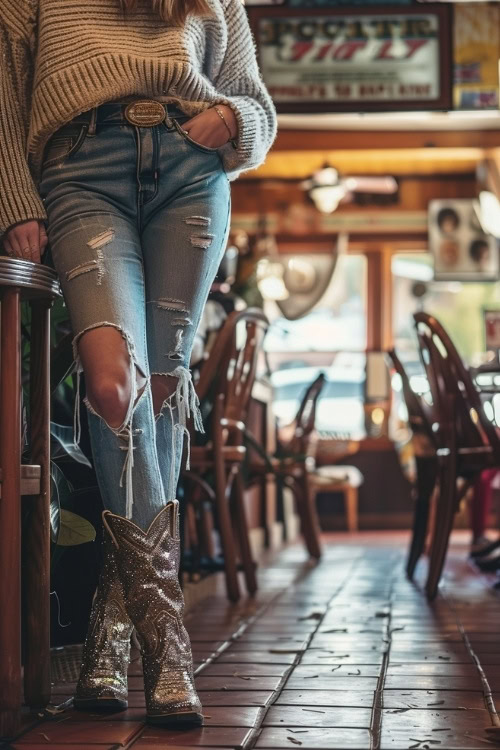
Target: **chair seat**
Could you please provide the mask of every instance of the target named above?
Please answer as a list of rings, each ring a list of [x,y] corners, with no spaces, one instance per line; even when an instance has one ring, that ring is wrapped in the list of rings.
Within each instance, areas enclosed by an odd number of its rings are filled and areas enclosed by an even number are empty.
[[[23,464],[21,467],[21,496],[28,495],[40,495],[40,487],[41,467],[38,465],[27,465]],[[3,473],[0,467],[0,500],[2,496],[2,485]]]
[[[346,485],[357,488],[363,484],[364,479],[362,474],[356,467],[347,465],[329,465],[316,468],[310,476],[311,481],[318,485],[331,486],[340,485],[338,486]]]

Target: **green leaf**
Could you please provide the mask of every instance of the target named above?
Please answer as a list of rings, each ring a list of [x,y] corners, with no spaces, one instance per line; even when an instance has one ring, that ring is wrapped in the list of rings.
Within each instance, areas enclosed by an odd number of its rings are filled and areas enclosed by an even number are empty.
[[[72,342],[73,336],[71,333],[66,335],[52,348],[51,355],[51,391],[53,394],[59,384],[65,380],[68,376],[74,370],[75,366],[73,355]]]
[[[61,546],[74,546],[95,540],[96,532],[91,523],[82,517],[69,511],[61,509],[61,521],[57,544]]]
[[[59,467],[55,462],[51,461],[51,488],[50,511],[50,521],[51,541],[56,542],[59,534],[60,526],[60,517],[61,507],[69,498],[72,488],[68,481]]]
[[[74,442],[74,438],[73,427],[50,422],[50,432],[54,443],[51,450],[51,456],[53,459],[60,458],[67,455],[76,461],[92,469],[92,465],[80,448]]]

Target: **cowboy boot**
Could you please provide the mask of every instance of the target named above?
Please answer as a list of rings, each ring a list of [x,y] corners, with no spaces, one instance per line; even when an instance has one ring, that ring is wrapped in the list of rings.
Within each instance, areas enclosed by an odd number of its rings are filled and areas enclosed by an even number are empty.
[[[94,598],[87,637],[83,648],[82,665],[74,699],[74,707],[81,710],[101,710],[112,711],[123,710],[128,707],[127,696],[127,675],[130,653],[130,642],[133,626],[126,612],[123,599],[123,593],[114,556],[114,547],[107,534],[104,543],[103,564],[96,593]]]
[[[178,577],[180,557],[180,544],[178,522],[178,501],[173,501],[160,511],[146,532],[130,521],[105,510],[103,514],[103,521],[116,547],[115,557],[123,589],[126,610],[136,629],[142,649],[145,694],[148,722],[155,724],[200,726],[203,722],[202,707],[195,689],[192,657],[189,636],[183,624],[184,600]]]

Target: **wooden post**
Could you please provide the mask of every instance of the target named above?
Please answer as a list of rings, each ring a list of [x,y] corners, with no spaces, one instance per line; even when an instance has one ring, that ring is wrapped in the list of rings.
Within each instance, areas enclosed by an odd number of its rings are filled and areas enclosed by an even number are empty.
[[[0,737],[11,737],[18,731],[21,703],[21,645],[20,576],[20,477],[21,451],[21,379],[20,290],[9,287],[2,296],[1,323],[0,408],[1,421],[0,438],[0,466],[2,470],[2,496],[0,502]]]
[[[40,495],[24,499],[31,505],[25,531],[24,549],[26,554],[25,571],[25,604],[26,617],[25,640],[24,689],[26,703],[32,708],[42,708],[50,702],[50,498],[50,332],[50,301],[31,302],[30,394],[31,456],[31,464],[39,464],[41,468]]]

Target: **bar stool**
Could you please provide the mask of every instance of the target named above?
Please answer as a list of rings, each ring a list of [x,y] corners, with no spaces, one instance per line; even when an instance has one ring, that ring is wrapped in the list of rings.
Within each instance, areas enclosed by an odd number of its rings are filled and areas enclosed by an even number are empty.
[[[54,300],[61,295],[56,273],[50,268],[29,261],[0,256],[1,337],[0,342],[0,737],[11,737],[18,731],[21,707],[21,496],[27,496],[25,502],[30,504],[23,538],[30,555],[25,567],[24,585],[26,604],[24,663],[24,701],[32,708],[44,707],[50,701],[50,618],[49,603],[50,581],[50,384],[49,376],[50,338],[50,308]],[[21,301],[29,300],[31,311],[30,391],[31,465],[21,465]]]

